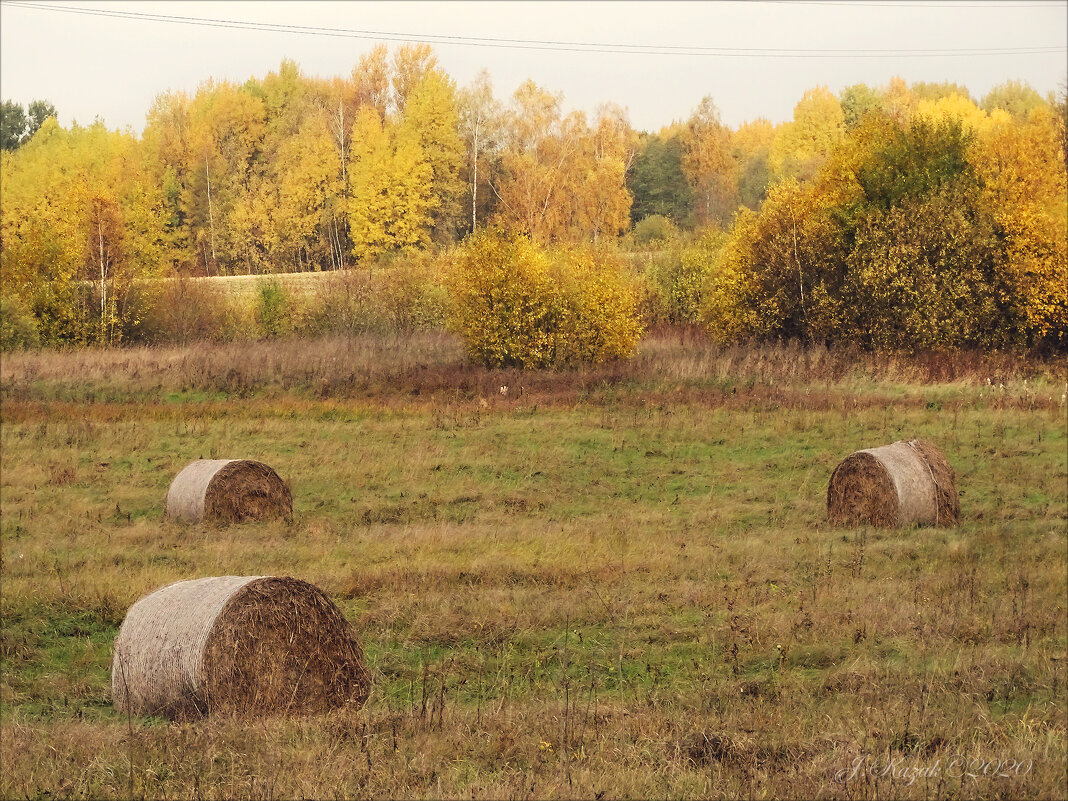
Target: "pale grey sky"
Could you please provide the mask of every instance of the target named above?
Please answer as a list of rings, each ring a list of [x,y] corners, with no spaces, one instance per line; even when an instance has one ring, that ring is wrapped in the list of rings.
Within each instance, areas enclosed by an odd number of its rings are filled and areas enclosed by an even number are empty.
[[[1068,71],[1068,2],[1043,0],[868,0],[632,2],[205,2],[124,2],[0,0],[0,96],[23,103],[46,98],[56,106],[62,126],[101,118],[110,127],[143,131],[145,115],[157,94],[170,89],[192,91],[207,78],[242,81],[275,70],[283,58],[293,58],[307,75],[345,75],[381,37],[351,32],[394,34],[391,51],[406,38],[434,37],[439,63],[460,86],[469,83],[483,66],[490,71],[497,97],[505,101],[525,78],[564,95],[564,107],[593,113],[602,102],[613,102],[627,109],[633,127],[652,131],[691,114],[703,96],[710,95],[731,127],[758,117],[786,121],[805,90],[824,84],[836,93],[854,82],[882,85],[897,74],[908,82],[949,80],[966,85],[977,99],[1006,79],[1025,80],[1042,94],[1059,88]],[[329,29],[336,35],[314,35],[100,15],[100,11]],[[685,53],[623,52],[624,45],[701,49]],[[478,37],[481,44],[443,43],[440,37]],[[574,52],[588,48],[533,43],[600,45],[611,52]]]

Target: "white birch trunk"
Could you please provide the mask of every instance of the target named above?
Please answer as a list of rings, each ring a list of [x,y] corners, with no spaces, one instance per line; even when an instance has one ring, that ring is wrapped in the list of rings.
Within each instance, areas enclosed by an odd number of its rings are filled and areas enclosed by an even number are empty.
[[[477,226],[477,212],[476,208],[477,200],[478,156],[479,134],[479,124],[477,121],[474,128],[473,157],[472,204],[472,226],[471,230],[473,234]]]
[[[106,292],[106,278],[107,272],[104,257],[104,246],[102,232],[102,222],[98,214],[98,240],[99,260],[100,282],[100,317],[101,331],[100,335],[102,343],[106,341],[106,305],[107,301]]]
[[[211,252],[213,262],[217,261],[215,247],[213,213],[211,194],[209,164],[206,158],[205,166],[207,185],[207,194],[209,209],[209,220],[211,244]]]

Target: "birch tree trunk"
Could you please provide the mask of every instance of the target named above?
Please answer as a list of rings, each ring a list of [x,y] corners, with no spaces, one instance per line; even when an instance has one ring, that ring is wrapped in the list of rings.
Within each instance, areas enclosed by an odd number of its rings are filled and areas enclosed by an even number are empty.
[[[104,247],[102,231],[102,222],[98,214],[98,242],[99,262],[100,284],[100,340],[102,344],[106,343],[106,306],[107,302],[106,287],[106,276],[107,274],[104,257]]]
[[[478,162],[479,134],[480,121],[476,121],[474,128],[473,155],[472,164],[473,169],[472,190],[472,225],[471,230],[473,234],[477,226],[477,196]]]
[[[207,185],[207,194],[209,209],[209,222],[212,262],[217,262],[215,247],[214,231],[213,212],[211,194],[209,163],[206,158],[205,166]]]

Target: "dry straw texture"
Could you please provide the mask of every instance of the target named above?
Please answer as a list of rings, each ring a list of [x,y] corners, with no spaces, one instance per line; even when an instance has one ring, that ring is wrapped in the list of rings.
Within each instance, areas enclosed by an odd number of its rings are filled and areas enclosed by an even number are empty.
[[[335,604],[315,586],[295,578],[226,576],[180,581],[147,594],[130,608],[116,638],[112,668],[112,694],[119,711],[184,719],[222,712],[246,715],[319,712],[343,706],[361,707],[369,695],[370,679],[355,632]]]
[[[257,521],[281,517],[287,519],[292,516],[292,496],[289,488],[273,469],[263,463],[251,460],[197,460],[186,466],[173,480],[168,491],[166,502],[167,516],[193,523],[204,518],[226,522]]]
[[[956,525],[959,519],[959,502],[955,481],[955,474],[944,453],[932,444],[921,440],[909,440],[853,453],[837,466],[831,477],[827,493],[828,518],[832,523],[849,525],[866,523],[882,527],[906,526],[911,524]]]

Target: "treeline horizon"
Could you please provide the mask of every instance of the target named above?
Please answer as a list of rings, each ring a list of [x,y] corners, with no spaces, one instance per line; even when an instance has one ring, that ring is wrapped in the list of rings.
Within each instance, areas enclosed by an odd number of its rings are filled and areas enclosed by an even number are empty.
[[[63,129],[53,117],[37,119],[49,105],[37,100],[19,135],[9,135],[10,100],[4,104],[1,294],[29,310],[57,342],[91,339],[78,319],[96,313],[100,340],[121,339],[124,294],[134,280],[174,275],[200,276],[334,270],[450,248],[483,226],[530,240],[542,247],[584,242],[638,247],[702,240],[703,231],[738,235],[737,222],[763,213],[765,199],[798,187],[827,201],[836,190],[826,172],[831,164],[854,172],[903,135],[904,156],[885,164],[928,195],[977,181],[976,198],[1001,244],[995,262],[1040,250],[1055,262],[1040,269],[1042,287],[1060,276],[1056,236],[1044,232],[1041,247],[1009,243],[1015,229],[992,211],[1005,198],[989,192],[1011,168],[1044,189],[1017,209],[1026,225],[1052,231],[1064,215],[1065,95],[1044,98],[1023,82],[1008,80],[977,101],[966,87],[951,82],[849,86],[836,95],[823,86],[804,92],[790,121],[775,125],[761,118],[731,128],[722,122],[713,97],[705,97],[687,120],[650,132],[634,130],[620,106],[606,102],[593,117],[564,109],[563,96],[527,80],[505,102],[495,97],[488,72],[461,88],[442,70],[428,45],[405,45],[391,52],[383,44],[361,57],[349,76],[306,77],[294,61],[242,84],[206,79],[193,94],[167,90],[156,97],[141,136],[107,129],[102,122]],[[705,248],[697,295],[702,296],[726,250]],[[776,328],[721,322],[711,327],[731,335]],[[1056,293],[1041,289],[1055,320],[1063,305]],[[911,196],[908,188],[878,201],[894,207]],[[1016,289],[1034,294],[1036,279],[1029,272]],[[839,226],[847,240],[856,240],[855,220]],[[1033,343],[1035,335],[1017,332],[1010,339]],[[909,132],[922,120],[936,133]],[[832,256],[845,265],[849,256],[839,246]],[[1045,322],[1040,339],[1063,324]],[[990,147],[1008,148],[989,164]],[[838,215],[856,210],[855,199],[840,207]],[[969,221],[961,236],[980,235]],[[791,236],[807,227],[797,218]]]

